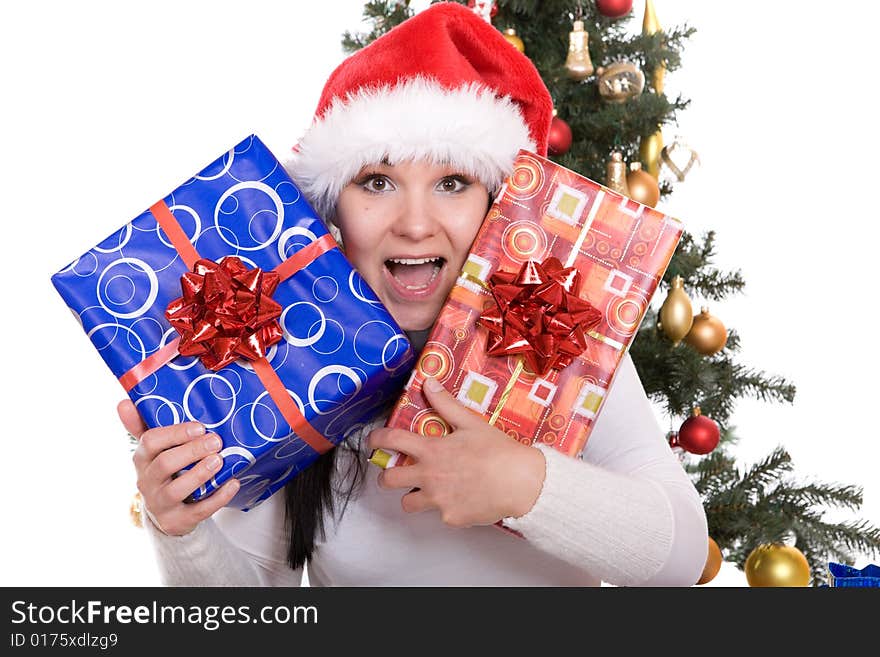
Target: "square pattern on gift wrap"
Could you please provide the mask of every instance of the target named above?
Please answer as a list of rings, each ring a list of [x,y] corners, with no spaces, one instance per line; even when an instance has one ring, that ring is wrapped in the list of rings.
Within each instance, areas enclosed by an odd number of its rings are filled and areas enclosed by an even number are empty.
[[[498,386],[496,382],[489,378],[477,372],[468,371],[458,393],[457,398],[463,405],[476,411],[481,414],[486,412],[493,398]]]
[[[607,390],[591,383],[585,382],[578,395],[572,410],[573,413],[587,418],[592,420],[597,416],[600,408],[605,398]]]
[[[512,437],[528,445],[538,440],[574,457],[582,451],[610,389],[620,361],[633,338],[682,234],[682,223],[654,209],[639,204],[533,153],[521,151],[474,241],[463,271],[436,321],[412,377],[386,424],[424,434],[422,419],[428,405],[420,390],[426,375],[436,376],[456,397]],[[580,296],[601,311],[602,321],[588,333],[587,349],[567,367],[541,376],[518,364],[519,357],[491,357],[486,354],[487,331],[475,323],[485,308],[495,305],[488,288],[491,275],[497,271],[516,272],[529,260],[541,262],[551,256],[581,272]]]
[[[269,349],[266,358],[302,415],[334,445],[396,397],[410,373],[414,357],[406,336],[338,248],[332,248],[279,285],[273,297],[283,309],[279,320],[285,337]],[[254,507],[315,460],[319,454],[293,431],[248,361],[239,360],[217,372],[207,370],[197,358],[178,356],[132,388],[129,395],[150,428],[190,420],[200,421],[223,438],[223,468],[194,497],[204,497],[235,475],[243,484],[231,505],[241,508]],[[52,276],[53,283],[117,379],[177,337],[164,315],[169,302],[181,296],[180,277],[188,270],[185,262],[151,212],[146,211]],[[328,232],[275,157],[254,135],[240,143],[163,199],[199,256],[216,261],[235,255],[249,266],[269,271]]]
[[[605,290],[617,296],[625,297],[633,281],[632,277],[618,270],[612,270],[609,274],[604,287]]]
[[[560,220],[570,225],[578,225],[581,221],[584,210],[589,201],[589,196],[585,193],[578,190],[561,182],[555,189],[550,203],[546,211],[547,215]]]
[[[533,384],[527,399],[545,407],[549,406],[553,399],[557,390],[557,386],[542,378],[538,378]]]

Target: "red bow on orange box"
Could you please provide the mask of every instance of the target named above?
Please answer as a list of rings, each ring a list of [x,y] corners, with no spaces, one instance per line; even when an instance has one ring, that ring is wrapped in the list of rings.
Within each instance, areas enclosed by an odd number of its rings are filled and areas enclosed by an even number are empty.
[[[254,361],[264,357],[268,347],[280,341],[284,335],[277,320],[283,308],[271,298],[280,280],[278,273],[257,268],[249,269],[237,256],[223,258],[221,264],[205,259],[198,260],[191,271],[181,277],[183,296],[171,302],[166,309],[166,318],[182,337],[177,351],[184,356],[198,356],[207,368],[217,371],[241,357]]]
[[[599,310],[578,296],[581,284],[580,274],[575,267],[564,268],[558,258],[550,257],[541,262],[526,261],[518,272],[499,271],[490,276],[489,286],[497,306],[484,311],[477,323],[488,330],[487,351],[489,355],[522,355],[532,370],[544,376],[551,370],[564,368],[586,349],[587,341],[586,332],[600,324],[602,315]]]

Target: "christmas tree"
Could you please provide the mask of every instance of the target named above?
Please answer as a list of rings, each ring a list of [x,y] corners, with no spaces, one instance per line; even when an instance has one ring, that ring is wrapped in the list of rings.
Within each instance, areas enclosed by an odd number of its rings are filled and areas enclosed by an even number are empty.
[[[701,584],[713,579],[722,558],[745,570],[752,585],[787,585],[791,582],[763,578],[756,565],[758,556],[769,562],[794,555],[804,563],[802,584],[825,584],[828,561],[852,564],[857,554],[880,554],[880,529],[862,520],[827,522],[829,508],[857,511],[863,502],[861,487],[799,482],[790,457],[781,445],[749,468],[740,468],[734,453],[737,438],[732,421],[737,399],[748,397],[770,402],[793,402],[796,387],[784,378],[756,370],[739,363],[740,341],[737,333],[708,312],[694,313],[690,297],[716,302],[743,291],[745,282],[741,272],[722,272],[714,266],[715,236],[711,231],[697,238],[685,232],[656,295],[657,303],[647,311],[630,351],[648,396],[680,428],[667,436],[704,500],[710,535],[709,556]],[[513,46],[524,52],[538,69],[553,98],[556,114],[550,135],[550,157],[558,163],[652,207],[682,180],[697,155],[677,141],[663,147],[663,127],[675,124],[677,115],[690,103],[684,96],[669,98],[664,91],[664,76],[681,66],[681,54],[693,27],[661,28],[652,0],[645,1],[641,26],[634,26],[633,0],[496,0],[463,2],[499,29]],[[343,46],[348,53],[359,49],[415,13],[408,0],[382,0],[366,3],[363,18],[373,26],[367,34],[344,33]]]

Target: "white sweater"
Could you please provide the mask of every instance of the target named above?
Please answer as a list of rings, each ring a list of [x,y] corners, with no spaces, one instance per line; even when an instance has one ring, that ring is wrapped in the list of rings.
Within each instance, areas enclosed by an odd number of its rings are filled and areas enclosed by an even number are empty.
[[[700,497],[664,438],[631,360],[626,354],[581,458],[576,460],[545,446],[536,446],[544,453],[547,471],[543,488],[531,512],[517,519],[505,518],[504,525],[521,533],[524,539],[492,526],[453,528],[444,525],[436,512],[405,514],[399,504],[404,491],[379,489],[376,484],[377,468],[368,464],[367,479],[338,522],[327,522],[327,538],[319,543],[308,566],[309,584],[318,586],[598,586],[602,582],[622,586],[690,586],[700,577],[707,554],[707,522]],[[165,584],[181,586],[299,586],[302,572],[286,565],[287,537],[284,531],[284,494],[277,494],[247,513],[226,507],[184,537],[168,537],[146,522]]]

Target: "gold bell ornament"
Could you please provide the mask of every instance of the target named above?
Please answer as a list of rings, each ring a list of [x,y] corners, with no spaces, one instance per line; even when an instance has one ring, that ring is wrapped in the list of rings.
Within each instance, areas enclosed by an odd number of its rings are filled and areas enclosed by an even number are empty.
[[[609,161],[606,167],[606,179],[605,186],[614,191],[629,198],[630,194],[627,185],[627,167],[620,152],[613,152]]]
[[[660,309],[659,318],[663,331],[672,342],[676,347],[690,330],[693,322],[693,313],[691,301],[683,288],[683,279],[679,276],[675,276],[672,281],[669,292]]]
[[[516,48],[520,53],[524,53],[524,44],[522,40],[516,33],[516,29],[511,27],[504,30],[503,34],[504,38]]]
[[[578,81],[582,81],[592,75],[594,68],[590,58],[588,47],[588,34],[584,29],[584,22],[581,20],[575,20],[573,24],[573,29],[569,34],[569,48],[567,57],[565,63],[565,67],[570,78]]]

